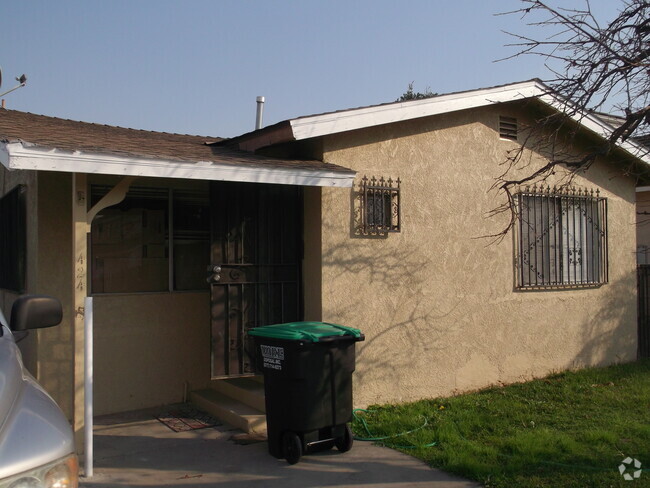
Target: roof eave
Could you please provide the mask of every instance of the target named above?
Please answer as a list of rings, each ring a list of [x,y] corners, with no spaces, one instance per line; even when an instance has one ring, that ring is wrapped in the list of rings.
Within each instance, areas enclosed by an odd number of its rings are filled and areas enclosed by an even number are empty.
[[[438,96],[421,100],[401,102],[335,112],[319,115],[303,117],[290,120],[292,135],[295,140],[300,140],[408,120],[499,103],[507,102],[539,96],[548,90],[538,79],[504,86]]]
[[[301,168],[268,168],[252,165],[239,165],[207,161],[179,161],[131,157],[76,151],[72,152],[32,145],[21,142],[0,142],[0,163],[11,170],[15,169],[128,176],[230,181],[309,186],[338,187],[351,187],[356,173],[352,171],[342,171],[312,170]]]
[[[293,140],[300,140],[424,117],[491,105],[535,98],[559,111],[564,111],[575,121],[602,138],[608,138],[614,130],[613,126],[591,113],[575,110],[569,102],[554,94],[551,89],[538,79],[496,87],[438,96],[421,100],[401,102],[298,118],[290,120]],[[650,155],[644,146],[628,139],[616,145],[632,156],[650,165]]]
[[[290,121],[283,121],[273,125],[237,136],[233,138],[220,141],[210,144],[217,146],[234,146],[241,150],[253,152],[260,148],[295,140],[293,134]]]
[[[608,139],[616,128],[593,113],[580,111],[572,107],[571,103],[550,92],[547,88],[542,94],[535,96],[541,101],[556,110],[568,113],[570,118],[590,131],[604,139]],[[628,140],[617,143],[616,146],[646,164],[650,165],[650,154],[648,154],[648,148],[632,140]]]

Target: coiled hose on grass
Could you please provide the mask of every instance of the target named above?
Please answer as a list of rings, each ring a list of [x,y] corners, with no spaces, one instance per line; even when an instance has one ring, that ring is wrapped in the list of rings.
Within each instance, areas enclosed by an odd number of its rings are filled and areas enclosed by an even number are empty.
[[[420,426],[414,429],[396,434],[385,436],[377,436],[372,433],[364,416],[358,414],[359,412],[366,413],[370,413],[372,412],[364,409],[353,409],[353,419],[360,424],[361,424],[367,436],[363,437],[354,435],[354,439],[361,441],[377,442],[391,447],[403,449],[411,449],[432,447],[436,445],[436,441],[422,445],[399,445],[392,442],[384,442],[386,441],[414,433],[423,429],[428,425],[428,420],[424,417],[424,423]]]

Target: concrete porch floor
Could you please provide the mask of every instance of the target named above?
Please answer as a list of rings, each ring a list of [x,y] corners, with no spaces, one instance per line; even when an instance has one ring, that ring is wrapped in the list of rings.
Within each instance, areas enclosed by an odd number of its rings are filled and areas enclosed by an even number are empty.
[[[451,476],[441,471],[430,468],[420,461],[393,450],[356,441],[351,451],[341,454],[336,449],[303,456],[298,464],[292,466],[269,455],[266,442],[259,442],[246,445],[237,444],[230,440],[231,435],[242,432],[225,424],[217,427],[176,433],[154,418],[158,410],[146,410],[95,418],[94,475],[91,479],[82,478],[80,488],[170,487],[190,487],[195,488],[216,487],[313,488],[318,487],[363,488],[395,488],[399,487],[428,488],[479,488],[478,484]]]

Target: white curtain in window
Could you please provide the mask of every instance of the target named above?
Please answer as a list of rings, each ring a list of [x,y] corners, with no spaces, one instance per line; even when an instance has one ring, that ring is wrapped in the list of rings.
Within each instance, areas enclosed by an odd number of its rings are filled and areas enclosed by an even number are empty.
[[[562,208],[563,222],[562,226],[563,268],[563,280],[568,283],[597,283],[600,273],[600,255],[602,251],[600,243],[600,233],[597,203],[591,199],[570,197],[562,199]]]

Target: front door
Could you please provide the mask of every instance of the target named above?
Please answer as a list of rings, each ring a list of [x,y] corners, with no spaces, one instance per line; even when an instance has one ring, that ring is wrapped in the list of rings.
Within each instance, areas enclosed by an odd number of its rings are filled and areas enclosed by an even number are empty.
[[[300,187],[293,186],[222,182],[212,182],[210,193],[212,221],[211,267],[210,271],[212,346],[212,377],[219,377],[254,373],[252,342],[248,339],[247,330],[253,327],[300,320],[302,315],[301,307],[302,211],[302,192]]]

